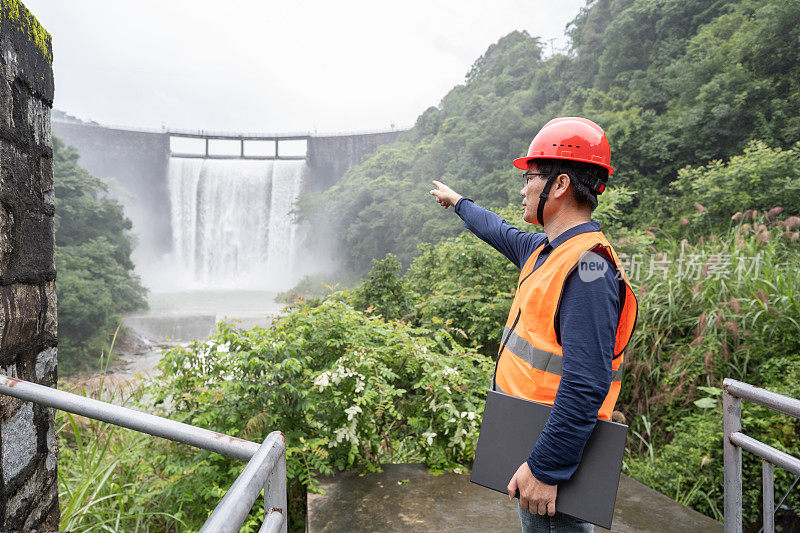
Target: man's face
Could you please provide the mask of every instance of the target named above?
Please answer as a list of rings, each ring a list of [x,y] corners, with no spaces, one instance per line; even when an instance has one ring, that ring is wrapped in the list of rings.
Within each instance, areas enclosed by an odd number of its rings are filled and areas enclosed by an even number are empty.
[[[531,176],[527,184],[521,190],[521,194],[523,198],[524,213],[523,218],[525,222],[534,224],[539,223],[536,218],[538,206],[540,200],[539,196],[543,189],[546,182],[545,176]],[[528,162],[528,173],[535,173],[542,172],[537,169],[534,161]]]

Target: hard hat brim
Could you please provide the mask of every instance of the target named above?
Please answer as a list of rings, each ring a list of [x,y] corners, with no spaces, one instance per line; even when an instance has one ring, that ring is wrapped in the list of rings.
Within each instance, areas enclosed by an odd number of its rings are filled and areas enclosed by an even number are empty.
[[[536,159],[554,159],[576,161],[597,165],[607,169],[610,175],[614,173],[614,168],[609,165],[594,161],[565,156],[543,155],[541,156],[530,156],[518,158],[513,161],[513,165],[520,170],[527,170],[529,162]]]

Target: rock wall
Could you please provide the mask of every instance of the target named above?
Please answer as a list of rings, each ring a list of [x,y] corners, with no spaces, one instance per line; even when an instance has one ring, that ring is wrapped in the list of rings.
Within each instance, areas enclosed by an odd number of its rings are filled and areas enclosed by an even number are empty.
[[[0,373],[53,387],[57,377],[57,331],[54,253],[54,205],[50,111],[53,99],[52,50],[50,36],[18,0],[1,0],[0,5]],[[56,443],[53,410],[0,395],[0,530],[57,530],[59,521]]]

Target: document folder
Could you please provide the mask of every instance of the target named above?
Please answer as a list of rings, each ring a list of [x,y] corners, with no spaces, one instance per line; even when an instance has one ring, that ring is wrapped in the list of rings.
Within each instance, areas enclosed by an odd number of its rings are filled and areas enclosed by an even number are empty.
[[[553,407],[489,390],[487,397],[471,478],[473,483],[507,494],[507,485],[518,468],[529,456],[534,444],[538,439]],[[579,466],[571,479],[558,485],[555,510],[609,529],[611,526],[622,464],[628,426],[599,419],[586,445]]]

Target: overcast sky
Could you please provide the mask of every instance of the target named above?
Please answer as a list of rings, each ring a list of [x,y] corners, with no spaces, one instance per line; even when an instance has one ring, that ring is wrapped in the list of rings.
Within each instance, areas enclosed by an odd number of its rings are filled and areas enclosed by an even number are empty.
[[[157,128],[182,128],[237,132],[352,131],[413,125],[419,113],[438,102],[453,86],[462,82],[472,63],[494,42],[513,30],[523,30],[561,47],[567,44],[563,29],[584,4],[584,0],[505,0],[483,1],[469,0],[339,1],[157,0],[22,0],[52,36],[54,53],[55,107],[83,119],[107,124]]]

